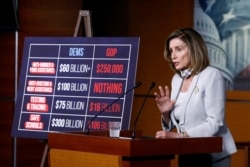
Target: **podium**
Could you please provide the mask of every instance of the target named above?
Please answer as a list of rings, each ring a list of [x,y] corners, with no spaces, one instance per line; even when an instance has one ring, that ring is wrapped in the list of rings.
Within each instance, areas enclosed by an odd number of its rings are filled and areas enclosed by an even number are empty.
[[[50,133],[48,134],[49,160],[52,163],[56,156],[60,157],[64,156],[63,160],[67,159],[67,154],[71,156],[79,160],[87,154],[94,155],[103,155],[105,160],[105,155],[117,157],[118,166],[127,167],[150,167],[154,166],[161,167],[166,167],[170,166],[170,160],[174,158],[176,154],[189,154],[221,152],[222,150],[222,138],[220,137],[189,138],[176,138],[160,139],[156,139],[152,137],[143,137],[140,132],[136,132],[136,136],[140,136],[135,139],[130,139],[131,133],[130,131],[121,131],[121,138],[109,138],[109,131],[104,131],[100,132],[95,132],[88,135],[81,133],[60,133],[62,132]],[[76,154],[72,156],[72,153],[80,153],[78,158]],[[53,150],[57,150],[57,154],[52,154]],[[58,166],[57,165],[50,163],[52,167]],[[94,161],[98,161],[102,159],[92,159]],[[66,163],[62,162],[60,166]],[[85,167],[84,162],[81,162]],[[106,161],[110,161],[108,158]],[[60,155],[61,152],[63,155]],[[85,153],[81,155],[81,153]]]

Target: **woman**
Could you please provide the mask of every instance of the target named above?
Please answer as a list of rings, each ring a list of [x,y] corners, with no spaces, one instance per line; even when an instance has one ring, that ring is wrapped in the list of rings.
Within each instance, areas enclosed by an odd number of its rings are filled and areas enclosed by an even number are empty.
[[[164,58],[170,63],[170,67],[176,72],[172,79],[172,85],[171,95],[169,89],[166,85],[165,87],[159,86],[159,93],[155,92],[157,106],[162,115],[162,124],[163,130],[156,132],[156,138],[162,138],[197,137],[221,136],[223,139],[223,152],[218,153],[195,155],[179,155],[179,166],[182,167],[186,166],[191,167],[197,166],[202,167],[208,166],[213,167],[229,167],[231,163],[231,154],[236,152],[235,144],[232,136],[227,126],[224,118],[225,114],[225,89],[224,80],[219,70],[216,69],[210,66],[207,48],[200,34],[190,28],[174,30],[167,39],[164,54]],[[170,131],[176,127],[177,131],[176,133]]]

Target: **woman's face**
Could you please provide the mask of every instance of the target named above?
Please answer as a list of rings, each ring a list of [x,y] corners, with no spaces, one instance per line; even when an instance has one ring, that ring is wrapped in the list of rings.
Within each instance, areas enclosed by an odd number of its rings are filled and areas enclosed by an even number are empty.
[[[169,45],[169,49],[171,53],[171,56],[172,62],[177,70],[183,70],[187,68],[189,68],[190,62],[189,50],[187,46],[181,39],[177,38],[173,38],[172,40],[171,38]]]

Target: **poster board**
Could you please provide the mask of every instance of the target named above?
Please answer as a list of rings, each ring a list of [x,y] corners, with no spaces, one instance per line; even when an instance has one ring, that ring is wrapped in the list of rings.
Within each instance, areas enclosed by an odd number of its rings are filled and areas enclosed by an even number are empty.
[[[108,128],[108,122],[112,120],[122,122],[122,129],[129,129],[133,98],[133,90],[121,97],[126,91],[134,87],[135,81],[138,55],[139,37],[100,37],[84,38],[62,37],[25,37],[24,48],[19,85],[12,129],[12,136],[19,137],[47,139],[48,132],[86,131],[89,126],[89,130],[104,130]],[[102,113],[89,124],[88,121],[101,112]],[[111,104],[111,106],[107,108]]]

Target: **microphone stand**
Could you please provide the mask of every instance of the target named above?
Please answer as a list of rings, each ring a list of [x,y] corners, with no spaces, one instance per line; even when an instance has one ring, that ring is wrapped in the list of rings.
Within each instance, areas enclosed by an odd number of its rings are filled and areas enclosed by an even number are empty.
[[[99,116],[101,114],[107,109],[111,106],[116,102],[122,98],[122,97],[130,92],[135,89],[139,87],[140,85],[141,87],[141,82],[137,82],[134,86],[135,87],[133,87],[124,93],[122,94],[115,100],[107,106],[93,117],[88,123],[87,131],[86,134],[89,135],[90,130],[89,126],[90,127],[91,122],[94,122],[92,121],[98,117],[96,116]]]
[[[139,117],[140,116],[145,103],[150,93],[150,92],[155,85],[155,82],[152,82],[148,91],[145,97],[140,109],[135,121],[132,133],[132,139],[135,139],[136,135],[135,133],[136,125],[138,121]]]

